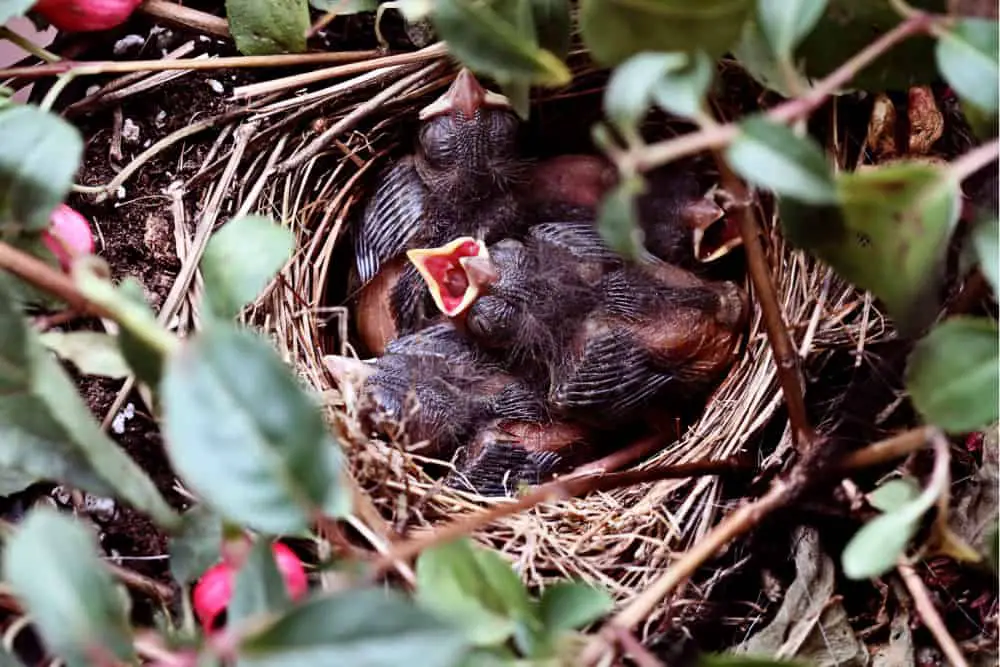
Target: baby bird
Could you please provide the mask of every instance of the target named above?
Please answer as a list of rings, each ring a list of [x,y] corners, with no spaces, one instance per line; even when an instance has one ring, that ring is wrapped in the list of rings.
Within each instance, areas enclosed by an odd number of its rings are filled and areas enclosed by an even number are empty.
[[[357,310],[360,335],[374,354],[379,354],[388,339],[417,330],[433,319],[433,306],[413,265],[406,262],[405,252],[411,248],[440,245],[459,235],[471,235],[491,242],[513,233],[521,218],[514,191],[523,179],[527,163],[519,157],[517,142],[520,122],[506,97],[484,89],[469,70],[462,69],[447,92],[421,111],[416,152],[396,162],[380,174],[375,191],[364,212],[355,236],[357,280],[363,289]]]
[[[493,246],[488,255],[463,263],[484,264],[498,277],[483,294],[472,300],[464,316],[464,330],[481,348],[509,353],[523,375],[548,386],[547,402],[555,417],[599,427],[628,423],[660,398],[683,402],[709,388],[734,359],[734,350],[746,321],[748,302],[745,292],[733,283],[710,283],[666,262],[652,261],[640,266],[627,265],[603,244],[592,223],[549,223],[532,228],[525,242],[506,240]]]
[[[637,199],[639,225],[644,234],[644,244],[649,252],[664,261],[692,270],[700,269],[700,263],[722,255],[734,245],[734,231],[727,223],[724,210],[701,191],[697,180],[689,168],[670,166],[659,168],[646,175],[648,188]],[[604,158],[593,155],[559,155],[542,161],[532,167],[530,185],[526,190],[527,201],[526,210],[533,211],[533,219],[540,222],[555,220],[594,220],[603,197],[618,184],[618,173],[613,164]]]

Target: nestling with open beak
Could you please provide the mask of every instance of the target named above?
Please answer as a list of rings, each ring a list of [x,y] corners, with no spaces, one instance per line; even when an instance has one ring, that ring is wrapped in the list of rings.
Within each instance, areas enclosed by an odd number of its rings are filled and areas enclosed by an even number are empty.
[[[686,166],[667,165],[646,174],[647,188],[637,199],[639,224],[644,234],[644,243],[648,251],[662,260],[692,270],[700,270],[700,264],[720,257],[740,243],[738,229],[727,220],[724,209],[703,192],[691,169]],[[534,220],[541,222],[557,220],[595,220],[603,197],[619,183],[618,173],[611,161],[596,155],[576,154],[558,156],[541,161],[532,167],[525,208],[532,213]]]
[[[401,159],[380,174],[373,197],[368,203],[355,236],[357,278],[363,290],[374,292],[360,296],[363,307],[357,307],[361,337],[374,354],[380,353],[386,340],[421,328],[435,318],[434,305],[413,265],[406,262],[406,251],[413,248],[439,246],[458,236],[469,235],[489,243],[517,232],[522,222],[515,191],[526,176],[526,163],[518,154],[519,120],[506,97],[484,89],[468,69],[462,69],[446,93],[419,112],[420,124],[416,152]]]
[[[604,245],[592,224],[578,222],[542,224],[531,229],[525,243],[507,239],[493,246],[486,260],[497,279],[462,311],[455,307],[447,312],[451,318],[464,318],[463,329],[482,348],[510,355],[525,376],[548,384],[548,403],[554,415],[601,427],[627,423],[662,398],[680,401],[706,391],[734,359],[735,348],[747,319],[748,297],[735,283],[709,283],[678,267],[657,260],[641,266],[628,266]]]

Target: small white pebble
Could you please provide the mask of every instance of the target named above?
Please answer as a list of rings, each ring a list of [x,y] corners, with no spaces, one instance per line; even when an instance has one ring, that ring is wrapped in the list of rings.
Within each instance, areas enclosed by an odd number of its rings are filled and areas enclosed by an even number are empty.
[[[119,435],[123,434],[125,429],[125,423],[134,417],[135,412],[134,403],[128,403],[125,408],[116,415],[111,425],[114,432]]]
[[[86,89],[86,93],[84,93],[88,96],[95,94],[99,89],[100,91],[100,86],[98,85],[91,85]]]
[[[109,521],[113,519],[116,513],[116,503],[114,499],[93,496],[86,494],[84,501],[84,509],[95,518],[102,521]]]
[[[212,40],[213,39],[205,35],[200,35],[199,38],[198,38],[200,42],[211,42]]]
[[[150,36],[154,36],[158,34],[167,30],[164,26],[158,25],[154,25],[149,32]]]
[[[152,143],[151,139],[147,139],[144,143],[143,141],[143,148],[148,148],[151,144]]]
[[[115,55],[124,55],[129,51],[139,49],[145,42],[145,38],[137,34],[130,34],[117,41],[114,45],[113,50]]]
[[[161,109],[156,115],[154,119],[155,124],[159,127],[163,125],[167,116],[166,111]]]
[[[71,500],[71,495],[69,490],[65,487],[60,485],[55,487],[51,492],[51,496],[58,502],[61,504],[66,505],[70,504]]]
[[[222,83],[214,79],[207,79],[206,82],[213,91],[218,94],[223,94],[225,90]]]
[[[116,191],[116,198],[120,200],[121,200],[125,199],[126,195],[126,189],[124,186],[120,186]]]
[[[126,118],[123,123],[122,132],[122,137],[126,142],[134,144],[139,142],[141,134],[141,129],[132,119]]]

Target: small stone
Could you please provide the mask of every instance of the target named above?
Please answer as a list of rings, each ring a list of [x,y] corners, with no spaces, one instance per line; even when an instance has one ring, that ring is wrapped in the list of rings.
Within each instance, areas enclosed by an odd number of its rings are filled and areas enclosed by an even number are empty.
[[[96,520],[103,522],[108,522],[114,519],[117,513],[117,506],[114,499],[94,496],[86,494],[84,500],[84,510]]]
[[[126,189],[124,186],[120,186],[116,191],[116,198],[120,200],[124,200],[126,196]]]
[[[51,494],[53,499],[60,504],[67,506],[71,504],[72,500],[70,491],[65,487],[60,485],[52,489]]]
[[[113,420],[111,427],[114,432],[119,435],[123,434],[125,430],[125,426],[126,422],[134,417],[135,411],[134,403],[128,403],[123,410],[118,413]]]
[[[132,51],[138,51],[145,43],[145,37],[135,34],[131,34],[122,38],[115,43],[113,47],[113,51],[115,55],[120,56]]]
[[[94,94],[102,88],[98,85],[92,85],[87,88],[85,92],[86,96],[90,96]]]
[[[141,135],[141,129],[132,119],[126,118],[123,123],[121,134],[124,141],[131,144],[136,144],[139,142]]]
[[[154,122],[158,128],[164,125],[167,115],[166,111],[161,109],[154,118]]]
[[[217,94],[222,94],[226,91],[222,83],[214,79],[207,79],[206,82],[209,87]]]

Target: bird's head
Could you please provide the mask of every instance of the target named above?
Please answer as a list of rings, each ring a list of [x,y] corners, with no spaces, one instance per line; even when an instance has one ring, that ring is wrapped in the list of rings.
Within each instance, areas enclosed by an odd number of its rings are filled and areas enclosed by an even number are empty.
[[[489,176],[504,165],[515,161],[517,138],[520,122],[507,97],[485,89],[468,69],[463,68],[447,91],[440,97],[419,112],[420,128],[418,138],[419,153],[426,166],[438,173],[442,172]]]
[[[449,318],[461,317],[483,292],[497,280],[497,273],[484,242],[464,235],[438,248],[414,249],[407,251],[408,258],[414,265],[426,284],[438,309]]]

